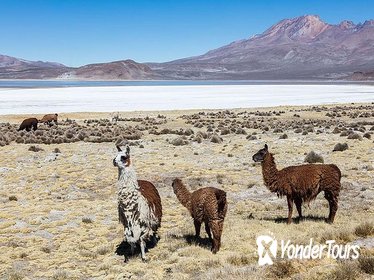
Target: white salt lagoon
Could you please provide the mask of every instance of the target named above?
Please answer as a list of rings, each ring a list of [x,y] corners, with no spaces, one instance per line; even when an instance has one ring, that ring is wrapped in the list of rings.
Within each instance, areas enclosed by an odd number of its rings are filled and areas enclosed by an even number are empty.
[[[284,85],[255,85],[189,85],[167,86],[117,86],[95,87],[37,88],[0,88],[0,115],[11,114],[32,114],[80,112],[144,111],[173,110],[182,109],[219,109],[265,107],[284,105],[314,105],[344,103],[354,103],[374,102],[374,86],[370,85],[347,84],[337,85],[302,85],[298,84]]]

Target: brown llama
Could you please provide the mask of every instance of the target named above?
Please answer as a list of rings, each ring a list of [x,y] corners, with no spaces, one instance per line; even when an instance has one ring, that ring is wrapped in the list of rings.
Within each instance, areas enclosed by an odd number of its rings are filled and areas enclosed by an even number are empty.
[[[211,250],[214,254],[219,251],[221,244],[221,237],[223,229],[223,223],[227,211],[226,192],[222,190],[212,187],[207,187],[199,189],[191,193],[178,177],[172,183],[173,190],[181,204],[187,208],[194,220],[195,232],[195,237],[200,238],[200,229],[203,222],[205,223],[205,229],[212,244]],[[211,238],[213,233],[213,239]]]
[[[23,120],[18,130],[19,131],[23,130],[30,131],[32,128],[34,131],[37,130],[38,120],[35,118],[29,118],[24,120]]]
[[[130,244],[132,253],[134,253],[135,245],[140,244],[142,261],[146,260],[145,254],[146,246],[146,242],[151,240],[155,243],[157,239],[157,229],[161,226],[162,210],[161,199],[155,186],[150,182],[142,180],[137,180],[136,172],[131,163],[130,156],[130,149],[128,145],[124,151],[117,145],[118,154],[113,160],[113,165],[118,167],[118,181],[117,185],[119,221],[124,225],[124,241]]]
[[[42,119],[38,121],[41,123],[44,123],[50,125],[51,125],[53,121],[56,125],[57,124],[58,118],[58,114],[46,114],[48,115],[44,115]]]
[[[263,179],[266,186],[271,192],[276,192],[279,197],[286,196],[288,205],[288,218],[287,223],[290,224],[292,219],[293,203],[295,203],[300,219],[302,218],[302,202],[308,203],[316,198],[319,193],[323,191],[326,198],[329,204],[329,214],[327,222],[332,224],[338,208],[338,198],[341,186],[340,182],[341,176],[341,171],[335,164],[308,164],[296,166],[290,166],[278,171],[275,163],[273,154],[269,153],[266,143],[265,148],[261,149],[252,157],[255,162],[261,162],[262,167]]]

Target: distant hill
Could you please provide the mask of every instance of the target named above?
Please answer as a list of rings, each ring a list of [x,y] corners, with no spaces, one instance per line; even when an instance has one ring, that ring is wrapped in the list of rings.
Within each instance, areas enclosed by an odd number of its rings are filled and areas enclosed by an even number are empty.
[[[355,72],[351,75],[345,78],[349,80],[360,81],[374,80],[374,71],[370,71],[372,72]]]
[[[0,55],[0,79],[46,79],[55,78],[63,73],[67,71],[68,67],[62,64],[53,62],[31,61],[26,60],[8,56],[4,55]]]
[[[167,79],[308,79],[373,79],[372,75],[362,74],[352,74],[356,72],[372,72],[374,68],[374,19],[358,24],[345,20],[338,24],[328,24],[315,15],[306,15],[296,18],[283,20],[272,26],[261,34],[253,36],[248,39],[239,40],[222,47],[209,51],[203,55],[175,60],[170,62],[141,64],[131,60],[127,60],[87,65],[77,68],[68,67],[58,63],[24,60],[2,55],[0,55],[0,79],[86,79],[90,80]]]
[[[91,64],[80,67],[67,72],[60,76],[60,78],[73,79],[98,80],[96,79],[107,80],[146,80],[151,79],[156,77],[150,67],[144,64],[138,63],[132,60],[124,60],[122,61],[118,61],[106,63]]]
[[[66,66],[62,64],[51,62],[29,61],[8,56],[0,55],[0,79],[62,79],[97,80],[145,80],[159,77],[147,65],[136,62],[132,60],[127,60],[105,63],[91,64],[76,68]]]

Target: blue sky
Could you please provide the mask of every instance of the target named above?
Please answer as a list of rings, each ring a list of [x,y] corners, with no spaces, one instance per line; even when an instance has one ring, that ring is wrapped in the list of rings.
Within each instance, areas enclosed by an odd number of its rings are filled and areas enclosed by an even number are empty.
[[[252,0],[204,0],[199,1],[169,0],[160,1],[154,0],[113,1],[77,0],[0,0],[0,53],[31,60],[55,61],[71,66],[78,66],[90,63],[112,61],[130,58],[140,62],[161,62],[201,54],[236,40],[243,39],[262,32],[273,24],[282,19],[308,14],[316,14],[329,23],[337,23],[346,18],[357,23],[374,18],[374,1],[369,0],[365,1],[289,0]]]

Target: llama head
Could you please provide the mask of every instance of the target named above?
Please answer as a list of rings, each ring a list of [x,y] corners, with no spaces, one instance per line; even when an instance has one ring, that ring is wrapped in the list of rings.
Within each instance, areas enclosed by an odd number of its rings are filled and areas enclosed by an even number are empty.
[[[268,152],[268,147],[266,143],[264,147],[264,148],[259,150],[259,151],[252,156],[252,159],[256,162],[261,162],[263,161],[265,157]]]
[[[175,192],[175,190],[176,188],[182,184],[183,184],[181,179],[177,178],[175,178],[172,183],[172,187]]]
[[[122,150],[120,146],[117,145],[118,154],[117,155],[113,160],[113,165],[121,169],[126,168],[124,167],[129,167],[131,163],[130,158],[130,148],[127,144],[124,150]]]

